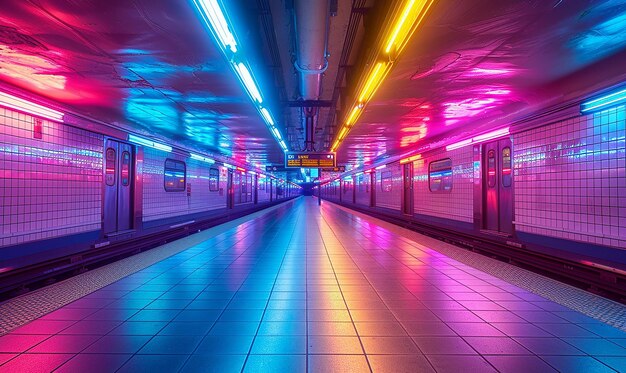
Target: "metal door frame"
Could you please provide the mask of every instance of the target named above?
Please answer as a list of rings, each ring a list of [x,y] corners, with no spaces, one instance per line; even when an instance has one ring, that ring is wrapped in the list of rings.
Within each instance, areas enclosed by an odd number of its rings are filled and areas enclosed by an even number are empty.
[[[258,175],[254,175],[253,179],[254,187],[254,191],[253,200],[254,204],[258,204]]]
[[[406,215],[413,215],[414,208],[413,207],[413,164],[414,163],[410,162],[403,165],[402,170],[402,194],[401,199],[402,213]],[[407,182],[407,175],[408,177],[408,184]],[[408,195],[408,201],[406,200]],[[407,190],[407,185],[409,186]]]
[[[372,171],[370,174],[370,207],[375,207],[376,205],[376,171]]]
[[[227,180],[227,208],[229,209],[233,209],[234,207],[234,185],[233,174],[232,170],[228,169]]]
[[[120,232],[124,232],[134,230],[141,228],[142,216],[142,186],[141,177],[143,169],[143,151],[141,148],[117,138],[105,137],[103,149],[103,166],[102,170],[103,174],[101,210],[101,231],[102,236],[112,236]],[[107,149],[111,148],[110,142],[115,143],[116,160],[115,177],[115,229],[105,233],[105,225],[108,211],[107,206],[107,187],[109,187],[106,183],[106,155]],[[129,180],[128,222],[129,226],[128,229],[119,230],[119,200],[121,177],[121,157],[124,151],[119,148],[126,145],[130,151]]]
[[[512,180],[510,188],[508,187],[510,199],[510,232],[502,232],[501,215],[502,205],[501,195],[503,186],[501,173],[502,169],[502,150],[508,146],[511,150],[511,167],[513,163],[513,140],[509,137],[504,137],[473,146],[474,174],[474,226],[477,231],[481,231],[488,233],[515,236],[515,226],[514,221],[515,213],[514,190],[515,186],[514,173],[511,168],[511,176]],[[486,145],[497,143],[496,152],[496,162],[497,178],[496,183],[498,187],[498,230],[490,230],[486,228],[487,209],[486,204],[486,151],[485,153]]]

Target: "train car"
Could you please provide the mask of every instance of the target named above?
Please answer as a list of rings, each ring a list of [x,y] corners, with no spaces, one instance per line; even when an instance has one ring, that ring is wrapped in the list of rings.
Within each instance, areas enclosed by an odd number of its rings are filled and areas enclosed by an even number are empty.
[[[600,267],[625,262],[623,250],[626,246],[626,197],[617,193],[626,186],[626,158],[624,152],[625,106],[588,114],[552,111],[549,117],[538,116],[494,132],[482,134],[451,144],[436,146],[416,154],[374,167],[358,170],[325,183],[320,189],[323,198],[369,212],[395,215],[401,220],[497,243],[513,248],[566,258]],[[340,184],[341,192],[338,196],[331,187]]]

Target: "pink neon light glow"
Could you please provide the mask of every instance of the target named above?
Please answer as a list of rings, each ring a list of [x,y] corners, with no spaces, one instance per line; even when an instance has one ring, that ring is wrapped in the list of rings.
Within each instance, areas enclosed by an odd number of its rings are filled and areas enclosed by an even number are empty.
[[[26,54],[7,45],[0,44],[0,56],[3,56],[0,60],[0,72],[4,75],[27,84],[33,86],[39,90],[62,90],[66,88],[66,77],[62,75],[57,75],[52,73],[61,69],[59,65],[50,59],[36,55]]]
[[[64,114],[60,112],[28,101],[8,94],[0,91],[0,106],[1,106],[17,110],[29,114],[58,122],[63,122]]]
[[[492,76],[496,75],[500,76],[505,75],[511,75],[512,71],[512,70],[500,68],[472,68],[467,75],[474,76]]]

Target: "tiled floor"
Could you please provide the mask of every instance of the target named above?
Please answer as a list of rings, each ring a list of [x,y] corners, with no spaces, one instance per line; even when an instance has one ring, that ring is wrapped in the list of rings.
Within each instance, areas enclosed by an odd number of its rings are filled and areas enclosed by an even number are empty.
[[[626,333],[449,258],[376,224],[374,220],[355,216],[327,202],[320,209],[311,197],[299,199],[291,208],[280,208],[151,266],[13,331],[0,339],[0,371],[123,372],[228,371],[330,371],[479,372],[626,371]]]

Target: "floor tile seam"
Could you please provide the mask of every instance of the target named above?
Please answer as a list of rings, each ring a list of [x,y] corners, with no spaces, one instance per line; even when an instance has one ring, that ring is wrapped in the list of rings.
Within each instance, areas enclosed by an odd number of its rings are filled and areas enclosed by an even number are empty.
[[[387,311],[391,313],[395,321],[402,329],[413,344],[422,355],[426,356],[426,354],[419,346],[406,328],[403,322],[399,320],[394,312],[389,308],[385,302],[380,296],[379,290],[375,290],[379,300],[385,305]],[[478,356],[482,356],[470,343],[465,340],[463,336],[459,335],[456,331],[452,330],[456,337],[461,338]],[[367,275],[365,275],[365,278],[372,288],[377,289],[374,285],[369,279]],[[438,314],[433,313],[438,320],[445,325],[447,325],[447,323],[437,315]],[[435,372],[436,369],[432,362],[427,358],[428,363]],[[399,282],[399,284],[412,294],[406,286]],[[483,358],[492,367],[497,370],[488,360]],[[366,255],[373,255],[366,251]],[[348,255],[350,255],[352,251],[348,251]],[[420,300],[416,298],[417,302]],[[357,330],[357,336],[358,334],[358,328]],[[360,244],[357,245],[361,246]]]
[[[220,313],[205,334],[199,340],[193,350],[190,354],[185,354],[188,356],[185,360],[181,365],[179,371],[183,369],[194,353],[196,351],[213,329],[217,323],[219,319],[226,311],[228,307],[232,302],[235,296],[244,283],[242,282],[237,290],[233,294],[233,296],[229,298],[228,303],[222,309]],[[226,272],[232,264],[239,258],[245,255],[245,252],[250,248],[248,247],[240,254],[231,261],[228,266],[225,266],[219,274],[218,276]],[[168,327],[167,326],[171,324],[175,318],[167,322],[160,330],[161,331]],[[158,332],[157,331],[144,345],[144,346],[157,336]],[[234,243],[223,251],[226,251],[233,247],[236,243]],[[141,349],[139,349],[132,355],[138,354]],[[192,300],[197,300],[199,294]],[[271,226],[275,225],[274,221]],[[120,369],[123,367],[122,365]]]
[[[346,301],[344,294],[339,285],[342,299],[350,317],[351,324],[354,329],[360,344],[361,350],[365,356],[370,372],[374,372],[372,366],[366,352],[365,347],[356,327],[351,311]],[[335,280],[339,284],[339,281],[336,274],[331,256],[329,253],[328,248],[324,240],[324,248],[331,267],[332,268]],[[323,222],[336,238],[337,236],[335,230],[332,228],[323,214],[319,214],[321,215],[321,222]],[[349,251],[341,244],[344,251]]]
[[[481,317],[479,315],[476,316]],[[455,301],[456,301],[456,300],[455,299]]]
[[[113,283],[181,252],[201,242],[211,238],[213,234],[222,229],[227,225],[236,226],[242,222],[250,221],[272,212],[295,201],[287,201],[280,204],[197,233],[106,265],[12,299],[6,301],[0,304],[0,336],[5,335],[16,328],[47,314]],[[13,319],[18,313],[17,320]],[[6,320],[13,320],[8,324]],[[36,304],[37,308],[30,305]]]
[[[391,224],[361,213],[350,210],[342,206],[332,205],[347,213],[352,214],[375,221],[382,227],[387,229],[387,225],[396,228],[400,228],[398,231],[411,236],[413,241],[418,245],[423,245],[420,241],[426,241],[435,244],[437,248],[429,248],[461,263],[490,275],[561,305],[569,308],[622,330],[626,332],[626,310],[625,306],[613,301],[560,282],[530,271],[472,252],[401,227],[394,226]],[[563,296],[562,291],[556,292],[545,289],[546,286],[561,290],[567,289],[568,294],[576,294],[576,298],[583,297],[596,304],[601,303],[604,310],[608,307],[612,309],[609,313],[619,313],[620,321],[594,313],[590,313],[588,308],[579,301]],[[516,277],[522,277],[534,283],[543,281],[539,288],[529,287],[528,283],[519,281]]]
[[[405,285],[398,281],[397,283],[402,287],[406,289],[409,293],[413,294],[413,292]],[[377,288],[372,284],[367,275],[365,275],[365,277],[372,286],[374,290],[375,289]],[[428,280],[425,280],[425,281],[434,286],[436,286],[436,284]],[[365,252],[368,256],[372,257],[371,253]],[[432,268],[432,266],[428,265],[428,266]],[[454,301],[458,303],[455,299]],[[419,299],[415,298],[419,301]]]
[[[267,306],[271,298],[271,296],[275,287],[277,278],[276,276],[272,285],[272,289],[270,290],[270,294],[266,302],[266,304],[260,319],[256,330],[245,358],[243,364],[241,368],[242,373],[245,369],[246,365],[254,347],[255,342],[262,323],[264,318],[267,311]],[[288,250],[286,247],[283,252],[282,257],[281,264],[277,272],[278,273],[284,262]],[[295,230],[295,224],[294,227],[291,231],[291,236],[290,241],[293,237]],[[274,223],[274,225],[277,224],[277,219]],[[289,215],[293,215],[292,211]],[[277,236],[280,232],[276,232]]]
[[[408,331],[403,323],[398,319],[396,315],[389,307],[381,297],[379,292],[373,284],[365,274],[364,275],[365,279],[369,284],[375,291],[378,298],[385,306],[387,311],[391,313],[395,321],[402,329],[413,344],[422,355],[427,356],[424,352],[415,341]],[[437,370],[430,360],[426,359],[429,365],[435,372]],[[438,320],[446,325],[448,325],[442,320],[435,314]],[[355,329],[358,336],[359,334],[358,329],[357,329],[355,324]],[[478,352],[470,345],[470,346],[478,355]],[[453,330],[453,331],[458,337],[462,337],[459,335]],[[348,251],[348,255],[350,255],[351,251]],[[403,284],[399,283],[402,286],[406,288]],[[366,255],[372,255],[366,252]]]

